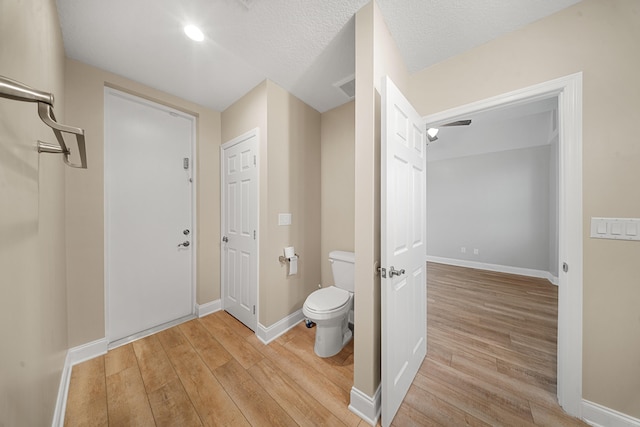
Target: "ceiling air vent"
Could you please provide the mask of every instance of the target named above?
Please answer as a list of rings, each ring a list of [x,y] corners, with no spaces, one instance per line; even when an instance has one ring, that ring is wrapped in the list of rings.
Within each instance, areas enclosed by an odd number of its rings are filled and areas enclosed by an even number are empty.
[[[248,10],[253,6],[254,2],[254,0],[235,0],[243,6]]]
[[[337,88],[343,92],[349,99],[353,99],[355,96],[355,76],[353,75],[347,78],[332,84]]]

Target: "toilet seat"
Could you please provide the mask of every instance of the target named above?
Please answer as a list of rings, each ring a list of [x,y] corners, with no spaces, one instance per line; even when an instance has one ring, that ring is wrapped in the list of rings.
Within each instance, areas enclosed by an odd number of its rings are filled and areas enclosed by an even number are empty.
[[[306,299],[305,306],[308,311],[320,314],[328,314],[332,312],[339,311],[350,302],[351,295],[348,291],[332,286],[329,287],[320,289],[314,292]]]

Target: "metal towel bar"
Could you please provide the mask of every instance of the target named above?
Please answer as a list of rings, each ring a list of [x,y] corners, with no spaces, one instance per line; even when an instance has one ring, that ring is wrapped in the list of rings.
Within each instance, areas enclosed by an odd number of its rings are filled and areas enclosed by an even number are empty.
[[[83,129],[65,125],[56,122],[55,116],[53,110],[54,96],[50,93],[34,89],[26,85],[3,76],[0,76],[0,97],[26,102],[36,102],[38,105],[38,115],[45,124],[52,128],[57,141],[59,145],[38,141],[37,148],[39,153],[58,153],[63,154],[63,161],[70,167],[87,169],[86,151],[84,133]],[[81,164],[70,163],[69,158],[71,153],[64,140],[63,132],[75,135],[78,147],[78,152]]]

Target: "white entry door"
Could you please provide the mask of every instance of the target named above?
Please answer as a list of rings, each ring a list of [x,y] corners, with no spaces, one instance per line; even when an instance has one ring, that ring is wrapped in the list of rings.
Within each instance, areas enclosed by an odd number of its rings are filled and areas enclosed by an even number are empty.
[[[426,157],[425,124],[422,119],[390,79],[386,76],[382,88],[381,179],[381,262],[387,273],[381,282],[382,326],[382,426],[389,426],[404,398],[426,354]]]
[[[193,147],[195,123],[194,117],[158,104],[107,88],[105,92],[105,228],[106,250],[105,262],[107,294],[107,338],[112,342],[192,314],[194,305],[193,280],[193,243],[192,209]]]
[[[222,224],[221,228],[222,240],[221,260],[223,308],[255,332],[257,322],[256,310],[257,290],[257,247],[258,199],[258,179],[257,164],[258,132],[257,129],[224,144],[221,148],[222,216]]]

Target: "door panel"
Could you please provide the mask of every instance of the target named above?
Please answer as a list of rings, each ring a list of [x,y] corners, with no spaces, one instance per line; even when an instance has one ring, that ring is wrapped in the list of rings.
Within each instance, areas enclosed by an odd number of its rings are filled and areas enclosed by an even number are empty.
[[[221,252],[223,308],[254,331],[257,324],[256,307],[257,293],[257,213],[258,209],[257,158],[257,131],[253,131],[222,145],[222,198],[224,202],[222,223],[223,247]]]
[[[425,131],[422,119],[391,81],[387,78],[383,83],[382,104],[381,185],[381,245],[382,265],[387,269],[386,278],[382,278],[382,425],[389,426],[410,386],[426,354],[426,180]],[[395,276],[390,272],[392,268],[401,273]]]
[[[153,103],[108,88],[105,92],[105,110],[106,258],[108,301],[108,337],[111,342],[191,314],[193,310],[192,253],[192,164],[185,169],[185,157],[191,164],[194,122],[194,118]],[[190,246],[177,246],[187,240]]]

